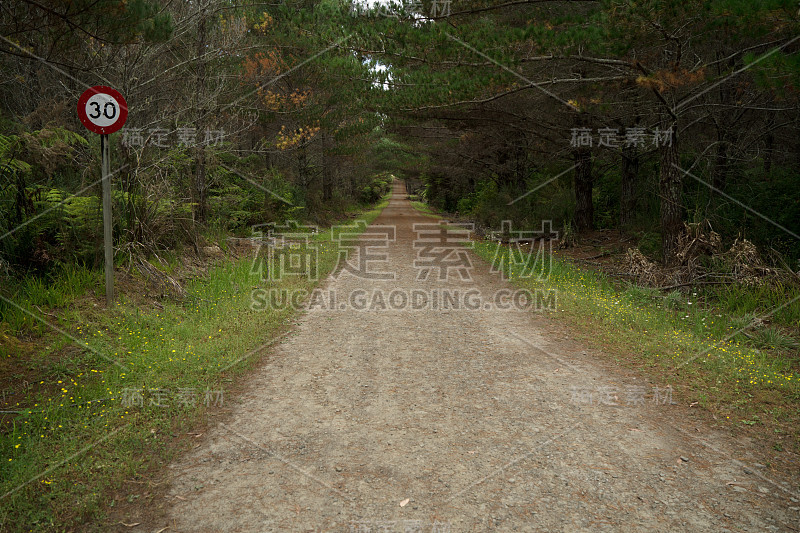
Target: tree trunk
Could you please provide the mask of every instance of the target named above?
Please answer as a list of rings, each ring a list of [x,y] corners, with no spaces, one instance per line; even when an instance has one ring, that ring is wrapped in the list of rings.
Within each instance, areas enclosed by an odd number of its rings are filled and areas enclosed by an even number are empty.
[[[585,232],[593,229],[593,213],[592,190],[593,183],[591,150],[587,147],[576,147],[574,150],[574,157],[576,164],[574,176],[574,188],[576,205],[575,214],[575,224],[577,232]],[[589,120],[580,112],[575,121],[576,127],[585,127]]]
[[[197,118],[196,123],[197,139],[195,157],[195,199],[196,203],[195,220],[201,223],[205,222],[207,218],[207,200],[206,195],[207,191],[206,178],[206,148],[204,139],[199,141],[205,133],[206,119],[205,99],[206,73],[206,60],[204,56],[206,52],[206,12],[200,11],[198,19],[197,64]]]
[[[730,132],[733,128],[733,122],[731,113],[722,113],[717,124],[717,143],[715,161],[711,177],[712,185],[717,189],[723,192],[727,184],[730,165],[729,153],[730,149]],[[719,86],[719,101],[722,106],[726,107],[734,101],[732,84],[724,83]],[[735,69],[737,65],[734,57],[731,57],[727,63],[727,68],[730,72]],[[724,75],[722,68],[722,62],[718,67],[720,76]],[[717,197],[719,194],[712,191],[712,199]],[[724,52],[720,51],[717,55],[721,56]]]
[[[766,136],[765,145],[765,150],[763,166],[764,174],[767,175],[771,172],[773,156],[774,144],[774,134],[771,130]]]
[[[196,212],[196,222],[205,223],[207,216],[206,175],[205,146],[198,146],[196,157],[196,177],[195,184],[197,205]]]
[[[323,201],[328,201],[332,199],[333,193],[333,187],[331,167],[331,162],[328,156],[327,151],[329,143],[328,134],[324,131],[322,134],[322,177]]]
[[[639,156],[635,146],[625,146],[622,150],[621,183],[620,198],[620,225],[623,226],[627,225],[631,222],[636,209],[637,199],[637,186],[639,167]]]
[[[266,169],[264,181],[264,186],[266,190],[270,190],[270,181],[273,175],[273,155],[268,151],[266,151],[265,156]],[[264,197],[264,211],[268,217],[272,217],[272,205],[274,202],[274,197],[268,193],[265,192]]]
[[[677,263],[676,250],[677,241],[683,226],[683,211],[681,203],[682,189],[682,173],[678,166],[678,142],[676,130],[676,123],[667,116],[662,122],[662,129],[666,130],[671,127],[673,131],[671,144],[663,143],[659,146],[660,162],[659,190],[661,203],[660,212],[660,221],[662,236],[662,243],[664,262],[666,266],[673,266]]]
[[[770,113],[766,126],[767,130],[765,141],[763,168],[766,180],[772,169],[774,146],[775,137],[774,135],[775,113]],[[770,104],[775,100],[770,98]]]
[[[21,172],[16,172],[16,195],[14,208],[15,212],[15,218],[14,223],[21,224],[25,219],[27,215],[26,196],[26,185],[23,173]]]
[[[729,170],[729,144],[726,138],[724,131],[718,141],[714,169],[712,179],[712,185],[717,189],[724,191],[727,182]]]

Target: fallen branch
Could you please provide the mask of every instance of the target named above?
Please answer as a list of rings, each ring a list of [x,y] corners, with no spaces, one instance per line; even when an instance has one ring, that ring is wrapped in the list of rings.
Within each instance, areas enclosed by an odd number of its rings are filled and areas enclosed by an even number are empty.
[[[153,285],[160,289],[171,291],[180,299],[185,298],[185,291],[181,284],[173,278],[160,270],[144,258],[137,258],[136,263],[137,268],[142,274],[146,275]]]
[[[610,251],[606,251],[599,254],[590,257],[584,258],[580,259],[586,261],[600,258],[611,255],[615,252]]]
[[[58,316],[45,312],[38,306],[33,306],[43,314],[54,318],[56,319],[60,318]]]

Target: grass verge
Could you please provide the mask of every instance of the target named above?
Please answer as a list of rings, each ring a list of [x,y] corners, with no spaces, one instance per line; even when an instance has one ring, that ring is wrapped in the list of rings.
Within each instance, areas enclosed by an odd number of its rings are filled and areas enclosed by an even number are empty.
[[[157,464],[167,463],[176,449],[169,443],[198,420],[206,410],[230,400],[225,396],[226,388],[255,365],[263,351],[254,349],[267,345],[287,329],[297,315],[290,305],[258,311],[251,308],[253,289],[264,288],[311,291],[318,283],[305,276],[284,276],[266,281],[253,273],[253,256],[221,263],[185,287],[188,296],[182,301],[162,301],[160,308],[144,309],[132,295],[121,294],[114,310],[103,311],[84,306],[66,307],[59,317],[50,315],[66,335],[50,335],[36,353],[6,350],[1,359],[8,365],[13,361],[32,382],[24,384],[10,405],[6,403],[0,428],[0,531],[36,531],[69,530],[90,519],[98,518],[116,486]],[[321,281],[338,264],[338,230],[314,233],[306,245],[299,244],[298,254],[311,258]],[[357,218],[370,223],[385,206],[385,201]],[[39,305],[22,297],[19,307],[26,310]],[[53,303],[68,306],[72,303],[67,296]],[[20,322],[32,319],[21,311]]]
[[[800,452],[800,374],[796,352],[784,350],[785,346],[764,346],[765,337],[757,337],[765,348],[759,348],[738,333],[742,326],[742,318],[703,303],[696,292],[663,294],[659,291],[630,284],[623,286],[603,273],[583,269],[565,260],[539,261],[533,271],[524,264],[528,258],[520,250],[502,246],[498,255],[498,243],[477,240],[474,251],[484,260],[500,265],[513,285],[530,289],[556,289],[557,305],[553,313],[584,330],[589,342],[602,344],[619,362],[643,370],[660,383],[670,384],[686,402],[706,409],[727,426],[768,426],[773,450]],[[800,306],[800,301],[788,305]]]

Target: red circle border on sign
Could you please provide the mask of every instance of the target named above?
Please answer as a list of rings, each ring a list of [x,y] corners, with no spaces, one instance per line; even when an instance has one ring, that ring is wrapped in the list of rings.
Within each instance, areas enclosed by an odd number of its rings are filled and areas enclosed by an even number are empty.
[[[84,126],[91,131],[98,134],[108,134],[113,133],[121,129],[127,120],[128,112],[127,102],[121,93],[110,87],[106,86],[95,86],[86,90],[80,97],[77,104],[78,117]],[[119,103],[120,111],[119,119],[112,126],[102,127],[98,126],[91,122],[86,114],[86,103],[94,94],[107,94],[113,97]]]

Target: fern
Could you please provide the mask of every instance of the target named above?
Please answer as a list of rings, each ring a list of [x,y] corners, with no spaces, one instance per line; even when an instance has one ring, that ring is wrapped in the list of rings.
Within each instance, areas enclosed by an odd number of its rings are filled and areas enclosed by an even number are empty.
[[[73,146],[78,145],[89,146],[88,140],[81,135],[61,127],[52,127],[36,131],[33,135],[43,148],[50,148],[62,145]]]
[[[7,136],[0,133],[0,167],[5,171],[9,171],[12,173],[28,173],[32,170],[30,164],[14,157],[14,153],[19,147],[19,137],[15,135]]]

